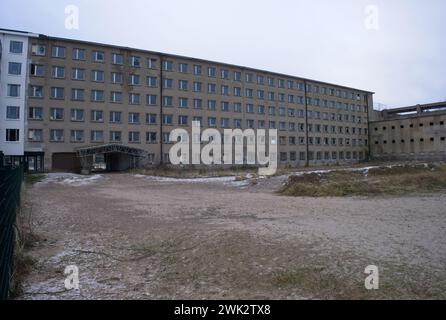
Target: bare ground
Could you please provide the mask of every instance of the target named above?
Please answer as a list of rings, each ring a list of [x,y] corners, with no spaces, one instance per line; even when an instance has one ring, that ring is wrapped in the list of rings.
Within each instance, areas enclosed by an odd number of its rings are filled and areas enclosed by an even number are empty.
[[[107,174],[100,177],[75,180],[50,180],[27,187],[26,208],[32,215],[33,230],[40,240],[27,252],[36,261],[24,281],[21,299],[311,299],[315,298],[368,299],[446,299],[446,193],[419,196],[389,197],[298,198],[281,196],[276,193],[285,181],[283,176],[261,179],[253,186],[250,180],[235,182],[222,178],[195,181],[157,178],[128,174]],[[80,268],[80,291],[64,291],[64,267],[75,264]],[[379,266],[380,289],[372,291],[364,289],[364,268],[369,265]]]

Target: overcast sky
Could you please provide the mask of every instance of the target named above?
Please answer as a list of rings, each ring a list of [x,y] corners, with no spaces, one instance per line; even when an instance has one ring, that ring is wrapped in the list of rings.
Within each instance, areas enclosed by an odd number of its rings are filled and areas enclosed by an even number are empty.
[[[374,102],[394,107],[446,100],[446,0],[440,0],[305,0],[221,0],[125,0],[41,0],[37,1],[21,0],[1,0],[0,27],[34,32],[55,36],[100,42],[183,55],[252,67],[345,85],[376,92]],[[79,8],[79,30],[65,28],[65,7],[72,4]],[[375,6],[366,10],[369,5]]]

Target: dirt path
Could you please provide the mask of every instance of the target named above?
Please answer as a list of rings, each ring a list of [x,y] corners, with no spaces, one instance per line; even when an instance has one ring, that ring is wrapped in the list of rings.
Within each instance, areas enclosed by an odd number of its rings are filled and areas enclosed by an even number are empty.
[[[28,252],[36,261],[24,283],[22,299],[139,299],[180,298],[191,299],[214,298],[232,299],[383,298],[446,298],[446,194],[440,194],[422,197],[354,198],[296,198],[280,196],[270,192],[284,181],[280,178],[265,179],[254,186],[221,178],[189,182],[124,174],[111,174],[91,179],[55,179],[27,188],[27,207],[32,211],[34,232],[42,239]],[[64,270],[67,265],[78,265],[80,273],[80,291],[64,292]],[[380,289],[373,291],[364,290],[364,268],[369,265],[378,265],[380,273]]]

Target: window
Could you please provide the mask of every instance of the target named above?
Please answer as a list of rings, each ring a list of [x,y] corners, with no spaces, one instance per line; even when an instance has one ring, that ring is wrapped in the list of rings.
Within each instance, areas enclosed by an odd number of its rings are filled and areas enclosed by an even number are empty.
[[[216,109],[216,101],[214,100],[208,100],[208,110],[210,110],[215,111]]]
[[[139,124],[140,122],[140,114],[138,113],[130,112],[128,115],[128,123],[131,124]]]
[[[103,51],[93,51],[92,54],[92,58],[93,62],[97,62],[102,63],[105,61],[105,56]]]
[[[242,107],[241,103],[234,103],[234,112],[241,113],[242,111]]]
[[[64,131],[61,129],[51,129],[50,132],[50,141],[55,142],[63,142],[64,140]]]
[[[188,81],[186,80],[179,80],[178,83],[178,89],[182,91],[187,91],[188,89]]]
[[[193,91],[196,92],[201,92],[202,90],[202,83],[200,82],[194,82],[193,85]]]
[[[104,91],[102,90],[92,90],[91,93],[91,100],[95,102],[100,102],[104,101]]]
[[[92,130],[91,133],[91,142],[102,142],[103,140],[103,131],[99,130]]]
[[[118,111],[111,111],[110,113],[110,117],[109,119],[110,123],[121,123],[121,117],[122,113]]]
[[[188,98],[180,97],[179,100],[179,107],[182,108],[187,108],[188,106]]]
[[[221,85],[221,94],[224,95],[229,95],[229,86],[225,85]]]
[[[138,93],[129,93],[129,104],[134,105],[139,105],[140,103],[140,94]]]
[[[10,97],[19,97],[20,95],[20,85],[14,84],[8,84],[7,87],[7,96]]]
[[[155,114],[146,114],[146,124],[153,125],[157,123],[157,115]]]
[[[152,87],[153,88],[157,87],[157,77],[151,76],[147,76],[146,80],[147,84],[148,87]]]
[[[179,115],[178,120],[178,125],[184,125],[184,126],[188,124],[188,116],[184,115]]]
[[[122,54],[112,53],[111,56],[112,64],[119,65],[123,65],[124,61],[124,58]]]
[[[242,128],[242,120],[240,119],[235,119],[233,120],[234,124],[234,127],[238,129]]]
[[[84,99],[84,89],[81,89],[73,88],[71,92],[71,100],[79,101],[83,101]]]
[[[86,60],[86,50],[84,49],[77,48],[73,48],[73,59],[76,60]]]
[[[30,97],[37,98],[42,98],[43,96],[43,86],[30,86],[29,93]]]
[[[122,103],[122,92],[120,92],[112,91],[110,94],[110,102],[115,103]]]
[[[252,104],[246,104],[246,112],[249,113],[254,113],[254,105]]]
[[[234,71],[234,81],[241,81],[242,74],[240,73],[242,72]]]
[[[28,132],[28,141],[35,142],[41,142],[43,139],[43,130],[41,129],[29,129]]]
[[[99,70],[92,70],[91,75],[91,80],[95,82],[104,82],[104,72]]]
[[[194,71],[193,70],[194,75],[201,75],[202,73],[202,69],[201,65],[194,65],[193,69]]]
[[[91,113],[91,121],[94,122],[102,122],[104,121],[103,116],[103,111],[97,110],[92,110]]]
[[[230,122],[229,118],[221,118],[221,127],[224,128],[229,128]]]
[[[28,112],[28,119],[37,120],[42,120],[43,118],[43,108],[41,107],[29,107]]]
[[[8,65],[8,73],[11,75],[20,75],[21,73],[21,63],[11,62],[9,62]]]
[[[110,131],[110,141],[113,142],[120,142],[122,138],[122,136],[121,131]]]
[[[111,83],[116,84],[122,84],[123,82],[123,77],[122,73],[118,72],[112,72],[111,75]]]
[[[31,50],[32,50],[32,54],[38,56],[45,56],[46,50],[46,49],[45,45],[37,44],[33,44]]]
[[[216,77],[216,68],[214,67],[208,67],[208,77]]]
[[[173,87],[173,80],[171,79],[165,78],[163,82],[163,89],[172,89]]]
[[[156,95],[152,95],[148,94],[150,95],[146,95],[146,104],[149,105],[156,105],[157,103],[157,97]]]
[[[23,42],[17,41],[10,41],[10,45],[9,52],[11,53],[18,54],[22,54],[23,52]]]
[[[85,141],[84,140],[84,131],[82,130],[71,130],[70,139],[70,141],[76,143]]]
[[[163,107],[172,107],[173,105],[173,97],[171,96],[164,96],[163,99]]]
[[[213,94],[217,93],[216,92],[216,84],[210,83],[208,85],[208,93]]]
[[[16,142],[20,140],[19,137],[19,129],[6,129],[6,141],[9,142]]]
[[[217,119],[214,117],[208,117],[208,126],[211,127],[216,127],[217,123]]]
[[[275,107],[270,106],[269,108],[268,106],[268,112],[270,116],[275,116],[276,112],[276,111]]]
[[[16,106],[7,106],[6,109],[6,119],[11,120],[18,120],[20,117],[20,107]]]
[[[64,67],[57,66],[53,66],[52,69],[52,77],[54,78],[61,79],[65,77],[65,71]]]
[[[250,73],[245,73],[245,81],[249,83],[253,82],[253,75]]]
[[[140,85],[140,76],[135,74],[132,74],[130,75],[129,76],[128,82],[130,86],[131,85],[135,86]]]
[[[147,68],[152,69],[156,69],[157,67],[157,59],[153,58],[147,58],[146,60],[147,64]]]
[[[202,99],[194,99],[193,102],[193,108],[196,109],[202,109]]]
[[[130,131],[128,134],[128,139],[130,143],[139,143],[140,141],[140,133],[136,131]]]
[[[65,47],[57,46],[53,46],[52,49],[52,57],[55,58],[65,58]]]
[[[140,57],[136,56],[132,56],[129,58],[129,62],[130,66],[137,68],[141,67],[140,66]]]
[[[85,80],[85,71],[84,69],[74,68],[72,70],[72,79],[75,80]]]
[[[227,80],[229,79],[229,71],[225,69],[222,69],[221,72],[221,78]]]
[[[64,116],[64,109],[62,108],[51,108],[50,111],[50,120],[56,121],[56,120],[60,121],[63,120]]]
[[[166,125],[172,125],[173,123],[173,119],[172,115],[168,114],[164,114],[163,117],[163,124]]]
[[[188,73],[188,64],[186,63],[180,63],[178,66],[179,72],[182,73]]]
[[[149,143],[156,143],[157,141],[157,133],[155,132],[146,132],[146,142]]]
[[[35,64],[31,64],[30,71],[31,76],[37,76],[41,77],[44,76],[44,66],[42,65]]]
[[[222,101],[221,104],[221,111],[226,112],[230,111],[229,110],[229,102],[226,101]]]
[[[84,110],[80,109],[72,109],[71,112],[71,121],[84,121]]]
[[[167,61],[164,61],[163,66],[164,71],[169,71],[167,72],[173,71],[173,62],[169,60],[165,60]]]
[[[257,78],[257,84],[262,85],[264,85],[264,76],[258,75]]]
[[[200,126],[202,126],[202,117],[200,116],[194,116],[192,120],[194,122],[199,122]]]

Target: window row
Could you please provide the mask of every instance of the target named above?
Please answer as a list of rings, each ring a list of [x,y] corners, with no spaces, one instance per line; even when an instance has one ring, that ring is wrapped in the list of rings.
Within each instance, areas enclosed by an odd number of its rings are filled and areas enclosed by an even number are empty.
[[[423,123],[418,123],[418,125],[414,125],[413,122],[406,127],[413,128],[416,126],[420,127],[424,127],[425,124]],[[437,125],[443,126],[444,125],[444,121],[441,121],[437,122]],[[435,122],[432,121],[427,124],[432,127],[433,126],[436,124]],[[393,125],[389,127],[392,129],[390,130],[395,130],[397,126]],[[405,125],[401,124],[399,127],[400,129],[404,129],[405,127]],[[386,131],[387,130],[387,126],[383,126],[382,129],[382,131]],[[380,129],[377,127],[375,127],[374,130],[377,131]]]
[[[191,73],[196,76],[201,76],[205,74],[211,78],[215,78],[219,77],[224,80],[243,81],[247,83],[257,83],[257,85],[266,85],[291,90],[296,89],[299,91],[306,89],[306,93],[311,93],[334,96],[346,99],[361,101],[361,93],[322,86],[314,84],[307,84],[305,88],[303,82],[287,79],[278,78],[271,76],[266,76],[250,72],[232,71],[223,67],[208,66],[205,71],[201,64],[191,64],[183,62],[175,63],[171,60],[167,59],[162,61],[162,67],[164,71],[169,72],[175,71],[185,74]],[[150,57],[146,58],[136,55],[131,55],[127,57],[128,65],[135,68],[139,68],[143,66],[143,60],[147,68],[154,69],[158,69],[158,59]],[[67,55],[67,48],[62,46],[51,46],[51,57],[56,58],[65,59]],[[87,50],[80,48],[72,48],[72,60],[87,61]],[[105,63],[106,59],[106,55],[104,51],[94,49],[91,53],[91,61],[99,63]],[[117,65],[124,65],[126,59],[124,54],[115,52],[110,54],[110,63]],[[46,46],[39,44],[32,44],[32,55],[46,56]],[[364,95],[364,102],[368,96]]]
[[[192,104],[193,109],[203,109],[203,99],[191,99],[184,97],[179,97],[177,100],[177,106],[181,108],[187,108]],[[65,87],[50,87],[50,99],[65,100]],[[86,101],[86,90],[79,88],[71,88],[71,100],[76,101]],[[336,109],[355,112],[363,111],[359,105],[337,104],[333,102],[332,107]],[[90,101],[95,102],[105,102],[105,90],[91,90]],[[29,91],[29,96],[33,98],[44,98],[44,91],[43,86],[30,86]],[[123,103],[123,93],[119,91],[111,91],[109,94],[109,102],[114,103]],[[142,101],[140,93],[128,93],[128,104],[135,105],[140,105]],[[158,105],[157,95],[153,94],[145,94],[145,105]],[[162,101],[163,107],[174,107],[174,97],[165,95]],[[217,100],[207,100],[207,110],[217,110]],[[228,101],[221,101],[221,111],[230,111],[231,105]],[[232,108],[234,112],[242,112],[242,103],[233,103]],[[246,113],[255,113],[253,104],[248,103],[246,106]],[[264,114],[266,109],[264,105],[257,105],[257,113]],[[294,116],[296,110],[289,107],[288,112],[289,116]],[[313,103],[309,99],[308,106],[320,106],[319,101]],[[270,106],[268,110],[271,116],[275,107]],[[19,89],[14,89],[16,93],[18,94]],[[324,107],[329,105],[324,103]],[[285,108],[280,106],[280,110]],[[359,115],[357,119],[362,119]]]
[[[325,151],[308,151],[308,160],[311,161],[317,160],[318,161],[327,160],[325,161],[342,160],[364,160],[365,153],[361,151],[335,151],[331,152]],[[306,152],[298,152],[292,151],[288,153],[286,152],[279,152],[279,158],[280,162],[286,162],[291,161],[291,162],[299,160],[300,161],[306,161],[307,156]]]
[[[426,141],[431,142],[435,142],[435,138],[433,137],[428,138],[430,139],[425,138],[421,138],[417,139],[412,138],[408,140],[403,139],[396,141],[398,140],[392,140],[391,143],[394,144],[399,143],[404,144],[409,141],[410,143],[414,143],[416,139],[417,140],[421,143],[423,143]],[[446,138],[446,137],[441,137],[437,140],[444,142]],[[382,143],[383,144],[385,145],[389,143],[388,142],[387,140],[383,140]],[[379,141],[375,141],[375,145],[379,145],[380,143]]]

